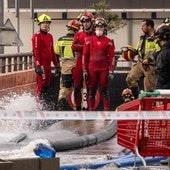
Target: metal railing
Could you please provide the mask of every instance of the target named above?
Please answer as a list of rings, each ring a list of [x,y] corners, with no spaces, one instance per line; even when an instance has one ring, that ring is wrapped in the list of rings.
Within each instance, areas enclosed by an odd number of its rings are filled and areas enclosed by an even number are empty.
[[[7,73],[17,71],[27,70],[35,68],[34,67],[34,62],[33,53],[31,52],[27,52],[25,53],[7,54],[0,54],[0,73]],[[124,60],[120,59],[121,53],[120,51],[116,51],[115,54],[115,64],[117,65],[116,70],[120,71],[124,70],[123,71],[129,70],[129,68],[130,68],[128,64],[124,65],[124,63],[128,63]]]
[[[31,52],[28,52],[26,53],[7,54],[0,54],[0,73],[7,73],[17,71],[28,70],[34,68],[34,64],[33,53]]]

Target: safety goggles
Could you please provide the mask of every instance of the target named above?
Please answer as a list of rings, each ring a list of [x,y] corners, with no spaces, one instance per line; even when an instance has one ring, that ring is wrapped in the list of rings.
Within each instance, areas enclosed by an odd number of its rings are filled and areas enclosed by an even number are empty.
[[[95,25],[106,25],[105,21],[103,20],[96,20],[95,23]]]
[[[121,51],[124,52],[131,51],[135,52],[135,49],[132,48],[127,46],[128,47],[124,46],[126,47],[121,47]]]
[[[130,49],[127,47],[122,47],[121,50],[122,52],[126,52]]]
[[[81,22],[88,21],[90,21],[88,16],[82,16],[80,19]]]

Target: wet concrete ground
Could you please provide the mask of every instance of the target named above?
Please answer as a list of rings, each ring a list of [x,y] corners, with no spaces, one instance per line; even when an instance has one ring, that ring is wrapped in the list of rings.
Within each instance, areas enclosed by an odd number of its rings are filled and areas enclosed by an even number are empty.
[[[75,163],[73,164],[80,163],[87,163],[93,162],[91,163],[97,162],[104,161],[108,159],[107,155],[108,156],[109,155],[112,157],[117,157],[120,151],[121,151],[125,148],[117,144],[117,140],[116,136],[115,136],[110,139],[104,142],[94,145],[78,149],[61,152],[57,153],[60,158],[60,163],[63,164],[70,164]],[[110,125],[112,121],[64,121],[60,124],[64,127],[62,128],[69,130],[74,131],[80,135],[92,134],[105,128]]]

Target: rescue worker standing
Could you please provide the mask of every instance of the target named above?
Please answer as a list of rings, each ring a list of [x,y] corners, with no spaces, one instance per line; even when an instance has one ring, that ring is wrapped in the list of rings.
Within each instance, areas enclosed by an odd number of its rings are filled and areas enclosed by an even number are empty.
[[[61,61],[61,81],[59,95],[58,104],[58,108],[59,110],[63,110],[67,102],[67,98],[73,87],[72,70],[74,66],[75,68],[75,55],[73,51],[72,50],[72,44],[75,33],[79,31],[80,29],[80,25],[78,21],[76,20],[70,20],[66,26],[68,31],[66,35],[62,37],[59,38],[55,46],[55,52],[59,59],[60,57]]]
[[[115,48],[113,40],[109,39],[105,34],[104,35],[107,24],[104,18],[98,17],[95,20],[95,34],[97,35],[91,35],[93,36],[87,38],[84,45],[83,54],[83,75],[84,79],[88,81],[88,86],[89,90],[88,99],[89,109],[90,111],[94,110],[95,100],[96,91],[99,85],[101,97],[103,105],[104,111],[106,111],[110,110],[110,99],[108,89],[108,78],[113,76],[114,68],[114,52]]]
[[[156,41],[154,37],[155,30],[154,29],[154,24],[153,20],[149,19],[144,19],[141,24],[141,28],[144,34],[140,36],[140,38],[137,44],[136,51],[137,56],[138,54],[138,61],[132,68],[128,74],[126,80],[128,87],[131,89],[134,96],[134,98],[138,98],[139,91],[138,82],[140,78],[144,77],[144,91],[150,92],[148,91],[154,91],[155,87],[155,74],[154,67],[155,63],[153,55],[155,52],[160,50],[160,48]]]
[[[94,17],[92,14],[85,11],[80,18],[80,22],[82,23],[83,30],[75,34],[72,46],[73,51],[76,52],[76,65],[74,69],[73,70],[74,88],[74,96],[75,110],[81,110],[82,95],[81,91],[83,86],[83,77],[82,60],[83,46],[86,38],[89,37],[94,34],[93,27],[93,23]]]
[[[158,42],[161,48],[160,52],[157,53],[156,58],[156,64],[155,68],[156,78],[156,89],[170,89],[170,55],[170,27],[168,26],[162,26],[157,30],[156,35]]]
[[[57,67],[59,66],[58,61],[56,56],[54,52],[53,42],[53,38],[51,34],[49,33],[48,33],[50,29],[51,17],[45,14],[43,14],[38,17],[37,22],[40,28],[40,30],[34,34],[33,33],[32,40],[32,47],[34,56],[35,66],[35,71],[37,75],[37,82],[36,91],[36,95],[38,99],[43,100],[47,97],[48,88],[50,84],[51,74],[51,63],[52,61],[55,67],[56,65],[56,71],[58,71]]]

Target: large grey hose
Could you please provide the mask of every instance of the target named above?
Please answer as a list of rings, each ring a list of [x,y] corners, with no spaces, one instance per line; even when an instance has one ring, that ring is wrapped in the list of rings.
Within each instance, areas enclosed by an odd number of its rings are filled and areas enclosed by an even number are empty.
[[[116,135],[117,129],[117,121],[113,121],[111,124],[104,129],[99,131],[95,133],[90,134],[78,137],[71,138],[54,142],[50,142],[52,147],[57,151],[64,151],[69,150],[76,149],[89,146],[92,145],[97,144],[101,142],[105,141],[111,138]]]

